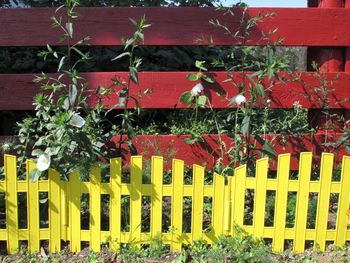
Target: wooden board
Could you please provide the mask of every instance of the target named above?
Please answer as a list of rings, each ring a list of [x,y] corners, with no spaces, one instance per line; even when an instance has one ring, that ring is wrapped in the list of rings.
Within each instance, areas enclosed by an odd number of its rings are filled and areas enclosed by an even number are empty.
[[[140,83],[139,87],[133,85],[130,93],[136,95],[142,95],[139,101],[143,108],[184,108],[188,106],[179,103],[179,97],[183,92],[191,90],[196,83],[186,79],[187,72],[144,72],[139,75]],[[292,108],[294,103],[298,101],[304,107],[317,109],[322,107],[322,100],[319,98],[321,91],[315,92],[314,88],[321,86],[320,80],[312,73],[294,73],[294,75],[300,75],[300,81],[290,81],[293,77],[283,74],[287,79],[284,83],[281,83],[274,86],[271,91],[266,91],[266,100],[271,99],[271,108]],[[33,74],[0,74],[0,110],[29,110],[33,109],[32,102],[33,96],[37,93],[41,92],[37,84],[32,82]],[[223,82],[227,77],[226,73],[222,72],[213,72],[209,74],[214,76],[217,82],[214,84],[203,84],[205,88],[204,93],[210,98],[214,108],[229,108],[229,99],[235,96],[238,91],[229,82]],[[350,75],[346,73],[340,73],[339,75],[332,73],[328,73],[324,75],[329,82],[333,81],[335,83],[327,88],[332,91],[329,96],[329,108],[350,108]],[[115,76],[119,76],[126,80],[128,74],[124,72],[101,72],[99,73],[85,73],[84,76],[89,83],[89,87],[90,93],[94,93],[95,89],[100,85],[107,87],[112,86],[112,80]],[[104,104],[108,107],[112,107],[118,100],[118,95],[110,95],[109,99],[104,99]],[[91,106],[95,105],[97,101],[95,97],[90,97],[88,101]],[[237,81],[242,81],[241,74],[235,74],[234,79]],[[135,106],[132,102],[129,107]],[[147,90],[151,94],[145,94]]]
[[[215,28],[207,22],[211,19],[218,19],[224,24],[228,25],[233,33],[237,30],[242,9],[234,9],[235,16],[225,15],[213,8],[198,8],[194,7],[178,8],[79,8],[78,12],[81,14],[74,31],[77,38],[91,36],[91,45],[121,45],[121,38],[129,37],[134,30],[128,18],[138,20],[142,15],[146,16],[147,22],[153,26],[145,31],[145,45],[198,45],[195,40],[199,38],[207,39],[212,36],[215,45],[234,45],[240,42],[223,34],[223,30]],[[345,33],[350,27],[350,9],[340,8],[328,8],[324,9],[308,8],[249,8],[248,17],[255,17],[260,13],[277,13],[276,17],[267,19],[252,30],[247,45],[265,44],[259,41],[262,32],[268,32],[278,28],[278,33],[274,36],[284,38],[284,45],[291,46],[350,46],[350,35]],[[59,29],[52,29],[50,17],[54,15],[56,9],[48,8],[30,8],[28,9],[0,9],[0,46],[42,46],[47,44],[54,45],[59,45],[57,40],[60,33]]]
[[[134,139],[134,143],[137,149],[138,154],[142,154],[147,160],[153,155],[158,155],[160,151],[164,158],[166,170],[170,168],[172,158],[183,159],[186,165],[190,166],[194,164],[206,165],[210,170],[220,155],[218,151],[218,145],[216,141],[219,135],[214,134],[210,135],[203,135],[204,142],[200,142],[190,145],[183,142],[184,139],[190,137],[187,135],[178,136],[172,135],[141,135]],[[347,154],[343,147],[334,148],[322,146],[326,136],[325,133],[318,133],[313,136],[307,135],[298,137],[277,135],[279,134],[267,135],[267,139],[272,140],[274,148],[278,154],[287,153],[292,153],[291,164],[291,170],[298,170],[298,158],[300,152],[310,151],[314,153],[314,157],[315,161],[319,160],[323,151],[328,152],[335,152],[335,156],[336,160],[341,161],[342,156]],[[336,142],[338,138],[343,134],[328,132],[327,138],[327,142]],[[228,148],[233,146],[231,137],[222,134],[222,139]],[[9,136],[0,136],[0,142],[9,141],[15,137]],[[276,171],[276,161],[270,161],[270,168]],[[118,138],[112,140],[113,145],[118,145]],[[225,163],[228,163],[227,155],[225,155]],[[126,155],[126,161],[129,161],[130,156]],[[0,163],[2,163],[2,157]]]

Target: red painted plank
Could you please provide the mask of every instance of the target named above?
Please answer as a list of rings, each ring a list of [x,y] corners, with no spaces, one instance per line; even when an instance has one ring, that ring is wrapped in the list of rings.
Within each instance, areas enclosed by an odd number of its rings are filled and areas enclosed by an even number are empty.
[[[195,45],[194,39],[212,37],[217,45],[228,45],[237,44],[238,42],[224,35],[222,31],[214,28],[207,22],[211,19],[217,19],[230,26],[233,32],[237,29],[242,9],[234,9],[235,16],[224,15],[212,8],[156,8],[82,8],[78,10],[81,15],[75,29],[76,37],[91,36],[91,45],[119,45],[121,37],[128,37],[133,32],[133,28],[128,19],[129,17],[138,20],[144,13],[148,22],[152,24],[152,28],[145,30],[145,45]],[[268,19],[258,25],[250,34],[251,39],[246,44],[255,45],[260,38],[262,31],[267,32],[276,28],[280,29],[276,37],[284,37],[284,45],[293,46],[350,46],[350,34],[346,34],[350,26],[350,10],[343,8],[329,8],[325,9],[309,8],[290,8],[286,9],[276,8],[250,8],[248,12],[249,17],[256,17],[260,11],[264,14],[273,12],[278,13],[276,17]],[[57,40],[58,30],[50,28],[50,19],[54,14],[54,9],[46,8],[35,8],[31,9],[0,9],[0,46],[37,46],[49,44],[54,45],[58,44]]]
[[[198,164],[205,165],[210,169],[214,166],[213,165],[220,155],[217,150],[218,146],[216,142],[218,135],[213,134],[211,135],[203,135],[204,142],[190,145],[184,143],[182,139],[190,137],[187,135],[178,136],[172,135],[140,135],[134,142],[137,149],[138,153],[143,155],[147,159],[152,155],[159,155],[160,152],[163,155],[169,169],[171,163],[171,159],[174,158],[185,160],[186,165]],[[322,151],[333,152],[336,154],[335,158],[340,162],[343,155],[347,155],[343,147],[332,148],[323,146],[323,142],[325,141],[325,134],[320,133],[313,136],[308,135],[302,136],[299,138],[294,138],[291,136],[271,135],[267,135],[267,139],[273,139],[273,144],[274,148],[278,154],[287,153],[292,153],[291,170],[298,170],[298,157],[300,152],[305,151],[309,151],[313,152],[315,161],[319,160]],[[343,134],[329,132],[327,136],[327,142],[335,142]],[[222,135],[222,139],[226,144],[228,148],[233,146],[232,141],[227,135]],[[272,160],[269,167],[274,171],[276,168],[276,162]],[[117,144],[119,138],[115,138],[113,141]],[[5,140],[5,138],[0,136],[0,142]],[[126,156],[126,160],[128,161],[130,156]],[[224,162],[228,163],[227,156]],[[5,137],[8,141],[11,137]]]
[[[140,103],[143,108],[184,108],[186,106],[179,103],[179,98],[182,93],[191,89],[196,84],[186,79],[187,72],[144,72],[139,75],[140,87],[132,86],[131,93],[134,94],[140,93],[144,95],[139,100]],[[296,82],[291,82],[287,81],[282,84],[276,84],[272,89],[272,91],[266,92],[266,99],[271,99],[271,108],[292,108],[294,102],[298,101],[303,107],[310,108],[321,108],[322,104],[318,101],[318,97],[314,92],[314,87],[320,87],[320,82],[313,73],[300,73],[302,81]],[[32,103],[32,99],[35,94],[39,92],[38,84],[32,83],[33,75],[29,74],[0,74],[0,110],[28,110],[33,109]],[[333,90],[329,97],[329,108],[350,108],[350,100],[343,100],[350,97],[350,75],[346,73],[339,74],[338,78],[336,73],[328,73],[324,75],[329,82],[334,81],[334,85],[327,88]],[[210,98],[214,108],[228,108],[228,100],[223,97],[231,98],[237,94],[237,89],[233,88],[231,84],[223,81],[227,78],[226,73],[222,72],[213,72],[212,75],[217,80],[217,84],[204,84],[205,88],[205,94]],[[112,83],[111,79],[117,75],[126,78],[128,73],[122,72],[104,72],[100,73],[85,73],[84,75],[89,83],[89,90],[94,91],[98,85],[109,87]],[[112,95],[103,102],[108,108],[116,103],[118,99],[117,95]],[[96,100],[93,96],[89,100],[90,105],[96,105]],[[235,80],[240,82],[242,78],[240,74],[235,74]],[[145,90],[152,90],[151,94],[144,94]],[[218,92],[222,97],[217,96]],[[284,77],[289,77],[285,73]],[[130,106],[135,107],[132,103]]]

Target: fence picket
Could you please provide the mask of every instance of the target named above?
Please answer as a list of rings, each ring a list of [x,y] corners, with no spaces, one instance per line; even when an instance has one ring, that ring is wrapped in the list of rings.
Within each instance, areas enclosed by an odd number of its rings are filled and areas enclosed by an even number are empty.
[[[110,246],[112,250],[117,250],[121,241],[121,235],[120,231],[121,225],[121,194],[122,162],[121,158],[115,158],[110,160],[110,186],[111,190],[110,203],[110,237],[111,235],[110,242]]]
[[[294,250],[296,252],[302,252],[304,251],[306,235],[307,219],[307,215],[309,200],[309,188],[311,172],[312,158],[312,152],[304,152],[300,154],[299,169],[299,183],[298,190],[296,208],[295,223],[295,227]]]
[[[40,222],[39,199],[39,191],[38,186],[39,182],[30,182],[29,175],[32,170],[36,168],[35,162],[30,161],[26,161],[26,179],[28,187],[27,196],[27,212],[30,208],[33,212],[28,213],[28,233],[29,231],[28,250],[31,252],[38,252],[40,248]]]
[[[254,208],[253,229],[253,235],[257,237],[263,237],[264,231],[265,216],[266,194],[267,183],[268,165],[268,158],[264,158],[256,161],[256,174],[255,181],[256,183],[254,199]]]
[[[162,201],[163,193],[162,189],[163,183],[163,158],[158,156],[152,156],[152,163],[151,170],[152,168],[151,177],[152,188],[151,205],[151,237],[154,238],[158,235],[161,235],[162,229]]]
[[[173,186],[172,193],[173,194],[171,215],[172,233],[172,238],[171,247],[172,251],[180,252],[182,248],[182,244],[183,240],[182,235],[183,213],[183,196],[184,188],[183,190],[184,184],[184,161],[180,160],[173,159],[172,164],[172,182]]]
[[[274,251],[283,251],[284,247],[286,220],[287,203],[288,195],[288,184],[290,165],[290,154],[283,154],[278,156],[277,184],[276,198],[275,205],[274,231],[274,235],[272,247],[273,247]]]
[[[347,211],[349,207],[350,195],[349,187],[350,183],[350,157],[346,156],[343,156],[342,164],[341,179],[341,190],[339,194],[339,205],[337,213],[336,232],[335,246],[340,247],[345,246],[347,225],[348,225]]]
[[[80,176],[76,173],[72,173],[69,177],[69,194],[68,198],[69,200],[69,221],[70,237],[69,235],[70,243],[70,250],[73,252],[77,252],[81,250],[81,187]]]
[[[317,208],[316,225],[316,229],[315,248],[318,244],[320,251],[324,251],[325,248],[326,234],[328,222],[329,204],[330,192],[333,168],[333,154],[329,153],[322,153],[321,164],[320,177],[319,188],[319,192]]]
[[[61,198],[61,237],[64,241],[68,241],[70,238],[70,233],[68,224],[69,222],[69,203],[67,199],[68,198],[70,189],[69,188],[69,182],[65,181],[61,181],[61,190],[60,188]]]
[[[225,235],[229,235],[231,230],[231,214],[232,198],[231,193],[233,179],[232,181],[232,176],[231,175],[229,178],[228,176],[228,182],[226,186],[225,184],[225,198],[224,196],[225,202],[224,221],[224,231]]]
[[[220,175],[215,173],[214,176],[213,188],[214,188],[213,198],[212,219],[212,235],[215,239],[222,234],[224,230],[224,226],[223,221],[224,223],[225,202],[225,179],[224,177]]]
[[[203,196],[204,190],[204,167],[198,165],[194,165],[193,168],[193,184],[192,207],[192,220],[191,224],[192,234],[192,239],[193,241],[198,240],[202,238],[203,230],[203,224],[202,226],[203,218],[203,200],[204,194]]]
[[[18,230],[18,209],[17,186],[17,170],[16,157],[14,156],[4,154],[4,158],[5,172],[6,193],[5,197],[6,205],[6,215],[7,241],[7,252],[11,254],[17,252],[18,248],[19,235]]]
[[[234,173],[233,182],[233,186],[231,191],[231,195],[233,200],[232,205],[233,217],[232,217],[234,224],[236,224],[239,226],[243,226],[244,220],[244,205],[245,201],[246,181],[246,177],[247,169],[246,165],[243,165],[235,169]]]
[[[49,230],[50,234],[49,247],[50,253],[57,252],[61,250],[61,219],[61,199],[60,194],[61,184],[60,175],[54,170],[50,169],[48,174],[49,190]]]
[[[130,183],[128,186],[130,193],[130,237],[129,242],[134,242],[139,248],[141,240],[141,204],[142,198],[141,194],[142,182],[142,156],[133,156],[131,159],[131,166]]]
[[[101,170],[99,166],[95,165],[91,170],[90,179],[90,196],[89,194],[90,202],[90,246],[92,250],[96,251],[100,251],[101,241]]]

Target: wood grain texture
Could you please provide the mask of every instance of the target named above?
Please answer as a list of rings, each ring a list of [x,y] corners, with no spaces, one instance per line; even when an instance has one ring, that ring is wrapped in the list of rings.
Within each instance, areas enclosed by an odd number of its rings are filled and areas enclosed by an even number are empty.
[[[204,142],[200,142],[190,145],[183,142],[184,138],[189,138],[189,135],[183,135],[179,136],[173,135],[139,135],[134,141],[138,154],[142,154],[143,157],[150,160],[151,156],[161,153],[164,159],[164,169],[171,169],[171,159],[174,158],[184,160],[185,164],[190,166],[194,164],[205,165],[211,170],[215,162],[220,156],[217,142],[218,134],[212,134],[210,135],[203,135]],[[335,152],[335,159],[340,162],[343,155],[347,155],[345,150],[342,146],[335,148],[322,146],[327,136],[327,142],[336,142],[338,138],[343,134],[328,132],[327,135],[325,133],[319,133],[312,136],[308,135],[298,137],[288,136],[283,136],[279,134],[269,134],[266,138],[274,141],[272,143],[277,154],[291,153],[291,170],[298,170],[298,160],[300,152],[314,152],[314,161],[319,161],[322,152]],[[233,146],[231,137],[227,135],[222,135],[222,139],[229,149]],[[277,160],[270,160],[270,169],[277,170]],[[0,143],[15,138],[8,136],[0,136]],[[118,146],[118,138],[114,138],[111,143]],[[130,159],[130,156],[125,156],[127,163]],[[223,162],[228,163],[227,154]],[[256,146],[260,147],[259,142]],[[3,159],[1,156],[1,164]]]
[[[145,45],[197,45],[195,39],[213,37],[215,45],[231,45],[238,44],[238,41],[225,36],[222,30],[215,28],[207,22],[211,19],[218,19],[224,24],[228,25],[234,33],[237,29],[241,15],[243,9],[234,9],[235,16],[224,15],[212,8],[198,8],[194,7],[178,8],[160,8],[154,7],[150,8],[79,8],[78,11],[81,15],[77,21],[74,32],[76,39],[90,35],[92,45],[121,45],[121,38],[130,36],[134,30],[128,18],[138,19],[145,14],[148,22],[153,26],[145,31]],[[258,25],[251,33],[247,45],[265,44],[259,41],[262,32],[268,32],[278,28],[278,33],[274,36],[284,38],[284,45],[293,46],[350,46],[350,34],[345,34],[350,26],[350,10],[343,8],[327,8],[323,9],[309,8],[250,8],[248,12],[249,17],[256,17],[260,12],[264,14],[274,12],[278,16],[266,20]],[[47,44],[54,45],[59,45],[58,40],[59,30],[50,27],[51,23],[50,17],[54,15],[56,9],[48,8],[33,8],[31,9],[0,9],[0,46],[42,46]]]
[[[131,91],[135,96],[142,95],[138,100],[143,108],[186,108],[187,106],[179,103],[179,97],[183,92],[191,90],[196,83],[186,79],[187,72],[144,72],[139,74],[139,86],[132,86]],[[277,84],[270,90],[266,90],[266,99],[271,99],[271,108],[292,108],[294,103],[297,101],[304,107],[317,109],[322,107],[322,99],[319,98],[320,92],[315,93],[314,87],[320,87],[320,80],[312,73],[303,72],[305,73],[296,73],[292,76],[280,73],[287,79],[284,83]],[[33,96],[37,93],[41,92],[37,84],[32,82],[33,74],[0,74],[0,110],[30,110],[34,108],[32,104]],[[222,82],[227,78],[227,74],[223,72],[211,72],[210,75],[214,76],[217,82],[214,84],[203,83],[205,89],[204,94],[209,97],[214,108],[229,108],[229,99],[237,95],[238,91],[228,82]],[[334,83],[326,89],[333,90],[329,96],[329,108],[350,108],[350,101],[345,99],[350,98],[350,75],[346,73],[342,73],[338,75],[334,73],[328,73],[324,75],[327,80]],[[106,87],[111,87],[114,76],[119,76],[123,79],[127,79],[127,73],[123,72],[103,72],[99,73],[88,73],[82,74],[89,83],[89,93],[92,94],[99,85]],[[118,96],[112,94],[102,102],[109,108],[112,107],[118,100]],[[96,97],[92,96],[87,100],[91,106],[96,105],[97,101]],[[242,81],[241,75],[237,73],[234,76],[235,81]],[[293,80],[295,76],[301,77],[296,81]],[[151,91],[151,94],[145,94],[146,90]],[[129,107],[135,106],[132,102]]]

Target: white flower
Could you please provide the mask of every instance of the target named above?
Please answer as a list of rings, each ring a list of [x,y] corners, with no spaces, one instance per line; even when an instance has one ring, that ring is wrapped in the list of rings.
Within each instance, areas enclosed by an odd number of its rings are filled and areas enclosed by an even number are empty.
[[[9,151],[11,147],[10,144],[6,143],[2,145],[3,151]]]
[[[204,89],[203,85],[200,83],[196,84],[191,90],[191,94],[192,96],[196,96],[200,94],[198,93],[201,93]]]
[[[301,108],[302,107],[300,103],[300,101],[294,101],[293,106],[293,107],[297,108]]]
[[[246,102],[246,100],[245,96],[244,96],[240,94],[238,94],[235,98],[235,103],[239,106],[241,104]]]
[[[75,127],[80,128],[85,125],[85,121],[80,115],[75,113],[71,118],[69,122],[69,124]]]
[[[51,159],[50,161],[50,156],[46,154],[41,154],[43,155],[40,155],[37,161],[37,162],[36,166],[38,170],[42,172],[48,169],[50,165]]]

